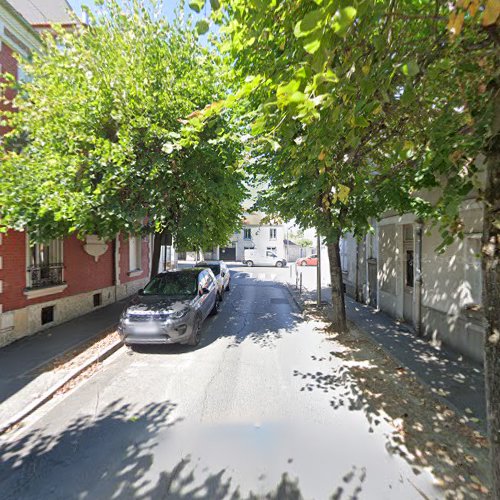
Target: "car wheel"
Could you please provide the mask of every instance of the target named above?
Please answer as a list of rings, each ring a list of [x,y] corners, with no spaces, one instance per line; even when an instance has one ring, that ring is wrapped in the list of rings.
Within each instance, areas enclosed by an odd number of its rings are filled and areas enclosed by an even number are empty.
[[[279,261],[276,263],[276,267],[280,268],[283,267],[283,262]]]
[[[195,346],[199,345],[199,344],[201,340],[201,332],[202,322],[200,317],[196,318],[191,337],[188,342],[188,345]]]
[[[226,287],[226,291],[230,291],[230,283],[228,283]]]
[[[307,262],[306,261],[302,261],[300,265],[303,266],[307,266]]]
[[[253,267],[253,261],[249,260],[250,261],[246,261],[247,268],[248,267]]]
[[[218,293],[213,307],[210,313],[211,315],[215,315],[219,313],[220,309],[221,298],[219,294]]]

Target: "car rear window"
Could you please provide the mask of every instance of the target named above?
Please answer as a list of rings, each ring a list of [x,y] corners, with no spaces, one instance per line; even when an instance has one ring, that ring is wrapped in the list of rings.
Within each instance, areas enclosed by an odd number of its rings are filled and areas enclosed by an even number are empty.
[[[221,273],[220,272],[221,268],[220,264],[210,264],[200,263],[202,264],[197,264],[198,266],[211,269],[215,276],[216,276]]]
[[[197,294],[197,273],[169,273],[167,274],[157,276],[150,281],[145,287],[143,293],[145,295],[179,296],[185,296]]]

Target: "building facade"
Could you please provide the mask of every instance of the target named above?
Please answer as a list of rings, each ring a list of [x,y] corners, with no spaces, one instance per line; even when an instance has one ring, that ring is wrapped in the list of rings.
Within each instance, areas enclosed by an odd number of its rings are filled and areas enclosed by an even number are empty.
[[[150,238],[119,236],[113,240],[105,242],[92,235],[80,240],[74,236],[41,244],[32,244],[26,232],[9,230],[5,233],[0,233],[0,347],[20,338],[71,319],[134,293],[146,283],[150,274],[151,249]],[[17,79],[22,78],[22,70],[16,57],[29,58],[30,54],[40,48],[40,39],[31,25],[13,6],[13,2],[0,0],[0,71],[9,73]],[[10,102],[15,95],[11,90],[5,96],[7,102],[0,103],[0,112],[12,109]],[[0,137],[9,130],[2,127]],[[56,3],[44,3],[53,9]],[[32,1],[23,3],[33,8]],[[16,6],[24,2],[15,2]]]
[[[347,293],[358,300],[371,305],[406,323],[417,334],[427,338],[437,345],[444,344],[478,362],[483,362],[484,336],[485,331],[482,307],[482,274],[480,257],[483,213],[483,206],[472,196],[460,206],[460,215],[464,225],[464,239],[457,239],[441,253],[436,250],[442,241],[438,231],[430,225],[417,220],[413,214],[398,215],[387,212],[375,225],[375,232],[358,241],[349,234],[343,239],[341,252],[342,266]]]
[[[227,260],[233,260],[240,261],[244,260],[244,249],[254,249],[265,254],[268,250],[273,251],[280,257],[286,257],[285,241],[286,239],[286,230],[284,224],[262,222],[266,220],[264,214],[258,213],[245,214],[241,230],[235,232],[231,238],[230,245],[226,248],[221,248],[219,252],[220,258]],[[228,254],[230,257],[225,258]]]

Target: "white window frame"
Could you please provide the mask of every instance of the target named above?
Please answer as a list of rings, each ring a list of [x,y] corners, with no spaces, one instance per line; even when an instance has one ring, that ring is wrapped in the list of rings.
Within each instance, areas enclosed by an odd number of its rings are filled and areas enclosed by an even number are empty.
[[[243,231],[243,239],[247,240],[251,240],[252,238],[252,232],[251,228],[244,228]],[[248,234],[249,236],[246,235]]]
[[[64,240],[60,239],[51,240],[48,244],[49,248],[49,265],[54,264],[62,264],[61,275],[61,279],[62,283],[54,285],[36,288],[33,288],[31,268],[34,266],[39,266],[41,262],[39,257],[33,261],[33,248],[41,245],[30,245],[30,241],[28,233],[26,233],[25,242],[25,246],[26,252],[25,256],[26,260],[26,287],[23,293],[28,299],[32,299],[49,295],[60,293],[67,288],[67,284],[65,283],[64,268]]]
[[[142,272],[142,237],[138,236],[129,235],[129,275]]]
[[[276,240],[277,238],[277,228],[270,228],[270,240]]]

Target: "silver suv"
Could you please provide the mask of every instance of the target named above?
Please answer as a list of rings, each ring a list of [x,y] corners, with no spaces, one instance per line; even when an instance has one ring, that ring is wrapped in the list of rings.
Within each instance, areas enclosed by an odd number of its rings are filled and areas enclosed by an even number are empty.
[[[217,281],[212,271],[207,268],[191,268],[165,272],[158,275],[147,284],[144,289],[140,290],[123,312],[119,324],[118,331],[125,344],[159,344],[182,343],[197,346],[201,339],[201,325],[208,315],[218,313],[220,305]]]

